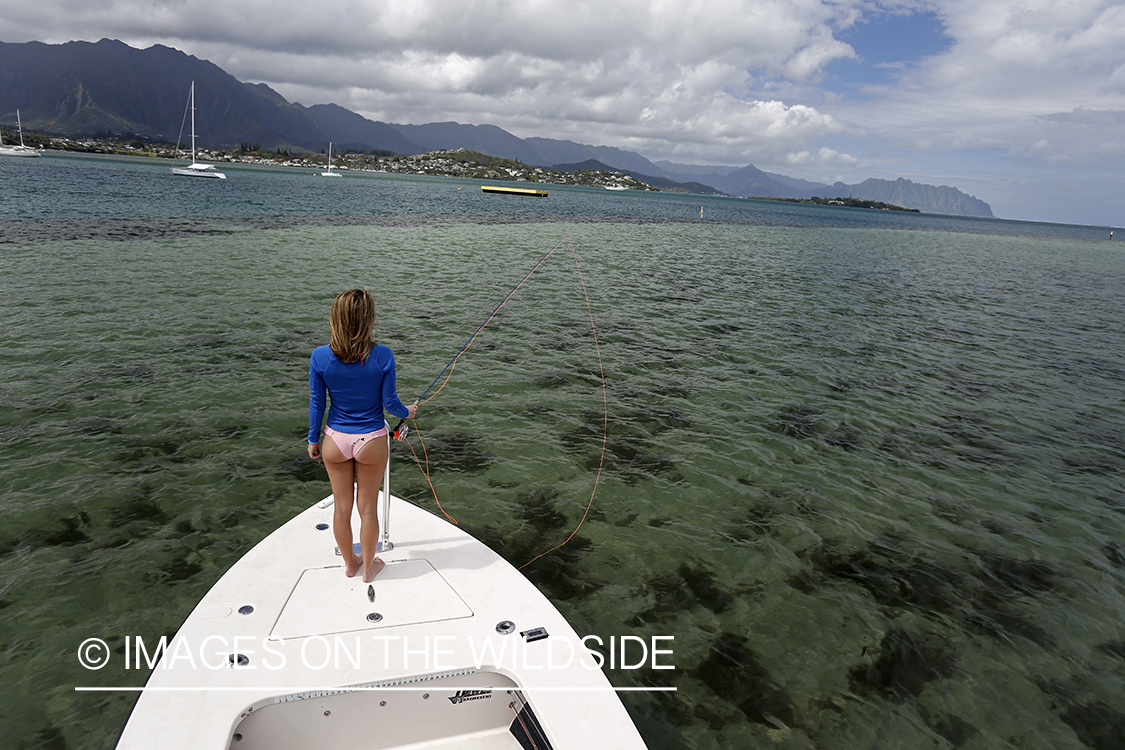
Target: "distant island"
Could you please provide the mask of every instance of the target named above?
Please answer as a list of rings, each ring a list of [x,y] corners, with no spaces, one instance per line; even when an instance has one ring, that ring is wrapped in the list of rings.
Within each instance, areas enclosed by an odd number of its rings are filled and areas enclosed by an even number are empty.
[[[815,196],[803,199],[793,198],[783,198],[764,196],[751,196],[752,199],[834,206],[842,206],[846,207],[921,213],[919,209],[905,207],[878,201],[859,199],[850,197],[844,198],[823,198]]]

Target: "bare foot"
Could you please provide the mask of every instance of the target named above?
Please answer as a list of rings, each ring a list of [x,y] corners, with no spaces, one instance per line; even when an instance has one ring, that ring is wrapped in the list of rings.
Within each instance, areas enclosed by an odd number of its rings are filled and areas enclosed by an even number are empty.
[[[371,582],[378,573],[382,570],[385,565],[384,561],[377,557],[374,557],[372,561],[370,568],[365,568],[363,578],[363,582]]]
[[[362,558],[353,554],[351,560],[350,564],[346,563],[345,568],[346,576],[349,578],[354,577],[357,573],[362,565]]]

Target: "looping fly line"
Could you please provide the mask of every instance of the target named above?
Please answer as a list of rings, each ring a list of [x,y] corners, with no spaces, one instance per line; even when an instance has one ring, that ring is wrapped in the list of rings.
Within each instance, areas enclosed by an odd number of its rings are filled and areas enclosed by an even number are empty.
[[[566,243],[572,252],[589,319],[598,361],[603,404],[603,432],[598,466],[590,496],[579,523],[566,539],[536,556],[519,567],[521,569],[568,543],[577,533],[588,516],[598,487],[603,469],[608,435],[608,401],[603,362],[589,297],[576,250],[568,235],[548,251],[511,290],[438,374],[418,399],[423,405],[436,397],[449,382],[460,358],[472,345],[480,333],[496,316],[504,306],[521,287],[548,259],[557,250]],[[415,450],[413,445],[406,439],[417,465],[430,487],[438,507],[453,524],[459,523],[442,507],[430,475],[428,452],[415,418],[412,429],[418,435],[425,463]],[[446,378],[432,395],[427,396],[444,374]]]

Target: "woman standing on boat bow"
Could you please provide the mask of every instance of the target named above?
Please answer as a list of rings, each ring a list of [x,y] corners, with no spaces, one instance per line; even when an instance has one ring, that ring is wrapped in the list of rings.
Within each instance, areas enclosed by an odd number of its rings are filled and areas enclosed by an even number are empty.
[[[379,531],[377,500],[389,454],[389,439],[383,409],[401,418],[414,418],[418,403],[405,407],[397,396],[395,381],[395,360],[389,347],[375,344],[371,338],[375,315],[374,299],[366,290],[354,289],[342,293],[335,298],[330,311],[330,344],[315,348],[310,359],[310,392],[308,454],[313,459],[324,458],[334,497],[333,532],[344,562],[346,575],[353,578],[362,566],[364,582],[370,582],[385,564],[375,555]],[[351,526],[353,500],[359,511],[362,557],[354,556]],[[323,433],[331,439],[321,442],[321,428],[328,396],[328,421]]]

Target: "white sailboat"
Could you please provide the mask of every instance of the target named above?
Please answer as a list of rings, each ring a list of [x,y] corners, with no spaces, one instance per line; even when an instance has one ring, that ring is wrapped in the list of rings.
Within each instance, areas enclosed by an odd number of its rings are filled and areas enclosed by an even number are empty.
[[[214,165],[197,162],[196,157],[195,107],[195,82],[192,81],[189,98],[191,114],[192,163],[186,167],[175,167],[171,170],[174,175],[226,179],[226,175],[216,170]]]
[[[7,156],[30,157],[36,157],[40,156],[38,150],[28,146],[24,145],[22,135],[22,124],[19,111],[17,108],[17,120],[20,143],[18,146],[14,145],[8,146],[3,144],[1,136],[0,139],[0,155]]]
[[[339,748],[462,750],[601,748],[644,750],[645,745],[612,685],[575,630],[543,594],[513,566],[476,539],[436,516],[388,493],[389,467],[378,502],[381,539],[378,549],[385,566],[370,584],[346,576],[332,535],[333,497],[317,502],[265,538],[230,568],[191,612],[156,664],[119,740],[116,750],[332,750]],[[390,542],[390,515],[401,532]]]
[[[328,155],[328,166],[327,171],[319,173],[325,177],[340,177],[341,175],[337,172],[333,171],[332,166],[332,143],[330,141]]]

